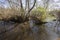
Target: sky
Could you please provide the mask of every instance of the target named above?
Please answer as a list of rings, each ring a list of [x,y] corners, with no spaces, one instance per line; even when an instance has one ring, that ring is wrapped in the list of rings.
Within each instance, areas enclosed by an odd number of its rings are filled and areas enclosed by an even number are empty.
[[[60,0],[53,0],[54,2],[51,1],[50,5],[49,3],[50,7],[54,8],[54,7],[56,8],[60,8]],[[0,5],[4,5],[2,6],[7,7],[8,6],[8,2],[5,0],[0,0]],[[42,6],[43,6],[42,1],[40,0],[38,0],[38,4]],[[23,3],[24,3],[24,2],[23,1]],[[53,5],[53,6],[52,7],[52,5]]]
[[[0,0],[0,5],[4,5],[2,6],[7,7],[8,3],[6,0]]]
[[[52,0],[54,1],[50,1],[49,8],[49,10],[58,9],[60,9],[60,0]],[[41,2],[41,0],[37,0],[40,1]],[[42,5],[43,4],[41,4],[41,5]]]

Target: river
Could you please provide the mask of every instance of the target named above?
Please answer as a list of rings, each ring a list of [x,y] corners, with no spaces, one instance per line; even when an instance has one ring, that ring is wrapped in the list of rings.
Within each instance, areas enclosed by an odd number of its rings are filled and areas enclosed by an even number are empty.
[[[19,24],[20,23],[16,23],[9,21],[11,22],[8,22],[0,21],[0,40],[57,40],[57,38],[60,38],[60,24],[59,26],[60,23],[56,21],[51,22],[40,25],[36,25],[33,21],[32,19],[31,21]]]

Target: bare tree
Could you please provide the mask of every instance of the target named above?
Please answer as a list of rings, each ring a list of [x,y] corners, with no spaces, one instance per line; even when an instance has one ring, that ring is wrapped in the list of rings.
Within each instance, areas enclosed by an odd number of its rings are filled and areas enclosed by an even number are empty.
[[[50,0],[42,0],[43,2],[44,8],[47,9],[49,5]]]
[[[21,9],[22,7],[23,9],[22,0],[20,0]]]
[[[25,0],[26,5],[24,6],[26,6],[24,10],[27,9],[28,9],[28,13],[34,8],[36,1],[37,0],[34,0],[33,6],[30,8],[28,8],[32,5],[29,5],[30,3],[29,4],[30,0]],[[8,0],[8,1],[10,4],[11,5],[14,4],[21,7],[22,9],[23,7],[23,5],[22,0],[20,0],[20,6],[19,3],[13,2],[15,1]],[[15,5],[11,6],[13,7]],[[27,8],[27,6],[28,6],[28,7]],[[18,1],[19,1],[19,0],[18,0]]]

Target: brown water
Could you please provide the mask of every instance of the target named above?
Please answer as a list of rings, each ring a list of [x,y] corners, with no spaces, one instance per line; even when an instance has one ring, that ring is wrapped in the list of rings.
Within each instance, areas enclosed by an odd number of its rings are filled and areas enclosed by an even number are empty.
[[[2,21],[0,22],[0,40],[57,40],[59,37],[60,36],[60,29],[59,28],[60,28],[60,25],[57,24],[60,24],[59,22],[53,21],[53,22],[49,22],[50,23],[42,24],[42,25],[37,25],[32,20],[28,22],[22,23],[20,25],[19,23],[14,23],[14,22],[4,22],[4,21]],[[59,27],[57,28],[57,26]],[[58,30],[57,29],[58,29]]]

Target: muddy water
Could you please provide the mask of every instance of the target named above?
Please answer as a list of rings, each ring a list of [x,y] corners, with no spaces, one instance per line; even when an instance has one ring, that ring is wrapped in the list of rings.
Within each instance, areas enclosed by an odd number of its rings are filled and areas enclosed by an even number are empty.
[[[60,23],[56,21],[51,22],[44,24],[40,25],[36,25],[33,20],[28,21],[30,22],[20,23],[22,24],[11,22],[7,22],[1,21],[0,24],[0,40],[57,40],[58,37],[59,39],[60,33],[60,24],[59,26]],[[57,28],[57,26],[58,26],[58,27]]]

